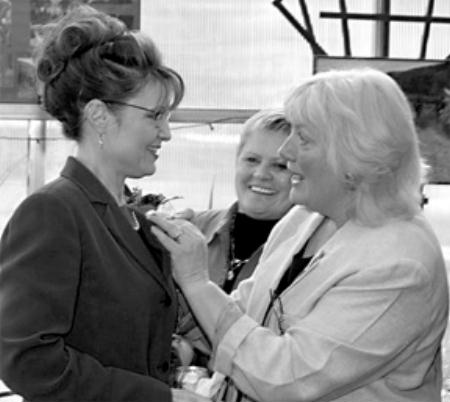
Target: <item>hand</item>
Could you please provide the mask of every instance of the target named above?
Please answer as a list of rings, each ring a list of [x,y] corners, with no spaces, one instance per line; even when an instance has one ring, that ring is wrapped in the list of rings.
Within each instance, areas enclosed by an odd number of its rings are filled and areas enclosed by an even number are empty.
[[[172,216],[172,217],[178,219],[182,219],[191,221],[193,219],[194,215],[194,210],[190,208],[188,208],[175,212]]]
[[[145,215],[150,211],[152,211],[155,209],[153,205],[149,204],[145,204],[141,205],[137,205],[133,207],[138,210],[140,212]]]
[[[201,283],[208,282],[208,254],[206,242],[200,230],[188,221],[174,218],[169,218],[156,212],[151,211],[145,216],[155,225],[150,228],[154,234],[170,253],[173,265],[173,274],[176,281],[180,287],[184,290],[195,283]]]
[[[212,402],[212,400],[211,399],[200,395],[188,390],[180,389],[171,389],[172,393],[172,398],[173,402]]]
[[[182,366],[189,366],[193,360],[194,354],[194,350],[189,341],[179,335],[175,334],[172,337],[172,349],[176,354]]]

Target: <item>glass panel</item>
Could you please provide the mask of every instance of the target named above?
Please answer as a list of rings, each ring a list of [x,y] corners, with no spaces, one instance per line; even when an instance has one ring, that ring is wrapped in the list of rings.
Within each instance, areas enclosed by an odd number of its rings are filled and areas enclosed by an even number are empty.
[[[3,230],[4,224],[18,204],[25,198],[27,185],[27,153],[28,121],[1,121],[0,128],[0,234]]]
[[[15,0],[0,0],[0,102],[15,103],[37,103],[38,99],[35,88],[35,78],[32,55],[36,46],[42,39],[42,27],[46,22],[62,15],[71,4],[87,3],[98,9],[109,13],[122,19],[129,27],[138,28],[140,16],[140,0]]]
[[[146,193],[163,193],[166,197],[182,196],[183,200],[175,203],[177,208],[188,207],[196,209],[219,208],[227,207],[235,200],[234,181],[234,166],[236,146],[238,142],[241,125],[234,124],[230,125],[222,124],[214,125],[213,131],[209,126],[191,127],[185,124],[178,124],[172,126],[172,140],[167,144],[163,144],[162,153],[157,165],[157,170],[155,174],[139,180],[127,180],[130,187],[138,186]]]
[[[391,24],[390,56],[394,57],[419,58],[420,54],[425,23],[396,22]],[[450,44],[450,23],[431,23],[426,58],[431,59],[443,59],[450,54],[449,44]],[[392,2],[391,14],[421,16],[425,16],[427,11],[429,0],[416,0],[413,2],[409,0],[397,0]],[[450,2],[447,0],[435,0],[432,16],[450,18]]]
[[[304,78],[312,74],[312,50],[306,41],[270,1],[252,0],[240,1],[218,0],[213,1],[199,0],[193,2],[178,0],[168,2],[164,0],[153,0],[142,4],[142,29],[151,35],[162,51],[168,64],[180,71],[187,83],[187,94],[182,107],[229,108],[261,108],[279,105],[289,90]],[[307,1],[312,26],[318,41],[327,52],[336,53],[342,47],[340,25],[319,19],[319,10],[335,9],[335,0]],[[282,5],[303,25],[303,20],[298,1],[294,0],[285,0]],[[355,41],[361,41],[361,35],[355,35]],[[367,49],[367,35],[364,40]]]
[[[145,193],[163,194],[167,197],[181,196],[183,200],[172,202],[176,208],[188,207],[199,210],[212,208],[225,208],[235,200],[234,183],[234,164],[235,152],[241,128],[241,124],[214,124],[213,128],[203,125],[171,124],[172,140],[163,146],[155,174],[138,180],[128,180],[128,184],[131,188],[138,187]],[[0,234],[12,212],[26,196],[29,153],[28,121],[2,121],[0,127]],[[45,144],[44,181],[48,182],[58,177],[67,157],[76,153],[76,143],[63,137],[59,123],[50,120],[47,124],[47,136]]]

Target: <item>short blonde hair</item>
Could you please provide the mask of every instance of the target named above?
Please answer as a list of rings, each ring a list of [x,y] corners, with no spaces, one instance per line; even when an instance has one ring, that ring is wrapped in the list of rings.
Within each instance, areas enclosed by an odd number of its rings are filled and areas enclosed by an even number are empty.
[[[283,109],[264,109],[254,114],[244,123],[237,149],[237,157],[240,154],[243,147],[252,133],[259,131],[279,132],[283,133],[287,136],[290,134],[291,126],[286,118]]]
[[[317,74],[294,90],[285,103],[286,116],[293,125],[300,123],[310,128],[319,138],[327,151],[327,161],[338,176],[344,181],[350,177],[354,180],[356,196],[354,209],[349,212],[349,218],[354,218],[365,224],[374,225],[391,218],[408,218],[420,211],[421,197],[420,188],[424,181],[427,167],[420,157],[418,138],[410,105],[405,95],[395,81],[386,74],[373,69],[359,69],[358,70],[330,71]]]

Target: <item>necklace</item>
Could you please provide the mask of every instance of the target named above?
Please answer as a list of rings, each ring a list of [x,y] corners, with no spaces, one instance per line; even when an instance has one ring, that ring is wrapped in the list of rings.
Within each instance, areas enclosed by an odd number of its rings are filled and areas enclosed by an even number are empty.
[[[128,219],[127,219],[131,225],[133,230],[137,232],[140,228],[140,224],[136,216],[136,214],[134,210],[128,207],[125,207],[127,214],[126,214]]]
[[[131,223],[133,230],[138,231],[140,229],[140,225],[138,220],[137,219],[135,212],[131,209],[130,210],[130,214],[132,222]]]
[[[235,238],[234,233],[235,225],[237,214],[237,212],[235,212],[232,217],[229,232],[230,241],[229,258],[229,264],[226,276],[228,281],[234,280],[236,276],[239,272],[242,267],[249,261],[249,258],[245,259],[240,259],[235,256]]]
[[[267,239],[270,231],[278,220],[263,220],[254,218],[242,212],[239,212],[236,204],[230,215],[228,233],[229,233],[228,260],[225,283],[221,288],[231,291],[233,286],[235,286],[236,279],[244,269],[247,271],[253,270],[244,268],[250,261],[254,261],[253,268],[256,263],[258,256],[262,246]],[[251,272],[246,272],[247,276]]]
[[[140,224],[138,220],[135,211],[127,205],[123,205],[119,207],[121,210],[125,218],[129,223],[134,231],[138,231],[140,228]]]
[[[230,262],[230,264],[229,268],[227,272],[227,280],[230,281],[234,279],[235,277],[239,272],[243,265],[244,265],[248,262],[249,258],[242,260],[241,260],[237,258],[232,258]]]

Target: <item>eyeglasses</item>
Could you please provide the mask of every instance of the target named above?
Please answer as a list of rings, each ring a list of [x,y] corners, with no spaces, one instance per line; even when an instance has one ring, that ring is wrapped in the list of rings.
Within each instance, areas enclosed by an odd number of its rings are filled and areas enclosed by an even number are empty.
[[[118,104],[116,105],[126,106],[137,109],[147,112],[150,118],[156,121],[161,121],[165,120],[167,121],[169,120],[171,115],[171,111],[165,108],[153,109],[146,108],[142,106],[132,104],[124,102],[112,100],[103,100],[103,102],[111,104]]]

